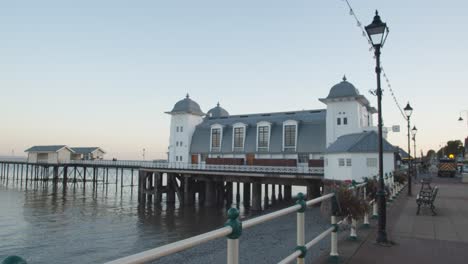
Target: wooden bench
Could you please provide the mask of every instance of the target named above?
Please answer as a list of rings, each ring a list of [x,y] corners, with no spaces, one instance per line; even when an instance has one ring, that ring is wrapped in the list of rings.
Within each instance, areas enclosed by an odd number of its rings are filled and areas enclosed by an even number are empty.
[[[418,194],[416,200],[418,207],[417,211],[417,215],[419,215],[421,207],[426,207],[430,208],[434,216],[436,215],[435,209],[434,202],[437,196],[438,191],[438,187],[437,186],[433,188],[431,192],[423,191]]]

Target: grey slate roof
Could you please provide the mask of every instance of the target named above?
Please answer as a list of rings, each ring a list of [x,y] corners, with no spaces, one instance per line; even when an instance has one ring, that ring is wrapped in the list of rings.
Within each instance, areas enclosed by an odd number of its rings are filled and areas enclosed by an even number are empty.
[[[358,90],[354,87],[354,85],[347,81],[345,76],[344,78],[343,76],[343,81],[333,86],[330,91],[329,94],[326,99],[338,98],[343,97],[349,97],[358,96],[360,95]]]
[[[218,103],[216,107],[213,108],[207,112],[207,117],[215,118],[220,117],[224,117],[229,116],[229,114],[225,109],[221,107],[219,103]]]
[[[183,113],[188,113],[203,116],[205,115],[201,109],[198,103],[190,99],[189,95],[187,94],[186,98],[183,99],[176,103],[174,107],[171,111],[166,113],[172,114]]]
[[[103,150],[98,147],[72,147],[71,149],[77,154],[87,154],[91,153],[96,150],[99,149],[103,152],[104,152]]]
[[[244,151],[234,153],[257,153],[256,149],[257,131],[257,123],[264,121],[271,123],[270,152],[267,153],[282,153],[283,131],[283,122],[289,120],[294,120],[298,121],[297,153],[322,153],[325,151],[326,133],[325,121],[326,117],[326,110],[312,110],[292,112],[240,115],[216,118],[211,118],[207,117],[201,124],[197,126],[192,138],[190,153],[210,153],[210,134],[212,125],[218,124],[223,126],[223,131],[221,149],[221,153],[233,153],[232,145],[233,135],[233,125],[237,123],[243,123],[247,125]]]
[[[378,152],[378,136],[377,132],[373,131],[367,131],[365,132],[345,135],[340,137],[333,143],[327,148],[326,153],[373,153]],[[390,144],[387,140],[383,139],[383,152],[395,152],[396,148]]]
[[[49,145],[45,146],[34,146],[24,151],[27,152],[56,152],[65,147],[67,146],[65,145]]]

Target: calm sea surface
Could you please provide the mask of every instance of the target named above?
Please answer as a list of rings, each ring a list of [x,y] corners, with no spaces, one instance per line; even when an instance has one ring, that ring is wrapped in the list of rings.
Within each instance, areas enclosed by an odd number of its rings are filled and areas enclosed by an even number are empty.
[[[122,189],[114,184],[99,184],[93,188],[93,183],[69,183],[65,187],[60,183],[55,185],[51,182],[24,181],[10,179],[0,181],[0,261],[9,255],[17,255],[23,257],[30,263],[100,263],[136,253],[215,229],[223,225],[226,220],[225,212],[227,208],[205,208],[201,206],[188,207],[172,206],[155,206],[139,207],[137,200],[137,188],[126,187]],[[240,206],[243,218],[251,216],[249,212]],[[271,211],[285,205],[280,204],[271,206]],[[303,190],[296,187],[295,192]],[[128,174],[125,181],[129,181]]]

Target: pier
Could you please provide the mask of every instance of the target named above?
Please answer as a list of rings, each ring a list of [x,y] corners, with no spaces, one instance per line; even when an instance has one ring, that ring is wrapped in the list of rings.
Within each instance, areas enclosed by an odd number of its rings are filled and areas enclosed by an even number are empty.
[[[290,201],[292,197],[292,186],[303,186],[307,188],[307,198],[312,199],[320,196],[323,176],[323,168],[317,167],[296,167],[198,164],[139,161],[77,160],[62,163],[34,163],[23,160],[0,160],[0,177],[8,181],[16,181],[21,183],[31,181],[51,181],[58,184],[76,183],[80,182],[107,185],[112,184],[121,188],[138,186],[138,201],[142,204],[165,202],[169,204],[193,205],[197,201],[204,206],[209,207],[243,201],[245,207],[255,210],[262,210],[262,200],[266,202],[280,200]]]

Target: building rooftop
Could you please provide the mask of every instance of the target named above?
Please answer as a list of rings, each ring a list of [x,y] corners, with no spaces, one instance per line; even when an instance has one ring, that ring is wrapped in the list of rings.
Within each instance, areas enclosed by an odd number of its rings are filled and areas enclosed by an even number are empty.
[[[306,110],[291,112],[265,113],[238,115],[232,115],[227,117],[211,118],[207,117],[201,124],[196,127],[192,140],[190,150],[191,153],[211,153],[210,146],[211,126],[220,124],[223,128],[221,148],[219,152],[224,154],[231,153],[257,153],[257,124],[261,122],[268,122],[271,126],[269,151],[260,153],[283,153],[283,122],[290,120],[294,120],[298,122],[297,140],[297,148],[295,152],[300,153],[322,153],[325,151],[326,131],[326,110],[322,109],[318,110]],[[246,124],[244,151],[239,152],[233,150],[233,126],[238,123]]]
[[[93,152],[98,149],[105,153],[101,148],[97,147],[72,147],[71,149],[77,154],[88,154]]]
[[[44,146],[34,146],[24,151],[27,152],[56,152],[64,148],[68,148],[67,147],[66,145],[48,145]],[[70,149],[72,152],[74,151]]]
[[[205,114],[201,109],[198,103],[197,103],[191,99],[190,98],[189,94],[187,94],[185,98],[176,103],[172,110],[170,112],[166,112],[166,113],[171,114],[180,114],[187,113],[202,116],[206,115]]]
[[[342,82],[339,83],[333,86],[330,91],[329,94],[326,99],[336,98],[343,97],[351,97],[358,96],[360,95],[358,90],[356,89],[354,85],[347,81],[346,76],[344,76]]]
[[[340,137],[333,143],[327,148],[326,153],[344,153],[348,152],[355,153],[374,153],[378,152],[378,136],[377,132],[373,131],[364,131],[366,132],[344,135]],[[383,139],[383,152],[394,152],[398,150],[387,141],[388,140]]]
[[[226,117],[230,115],[229,114],[225,109],[221,107],[219,103],[218,103],[216,107],[213,108],[207,112],[207,117],[216,118],[222,117]]]

